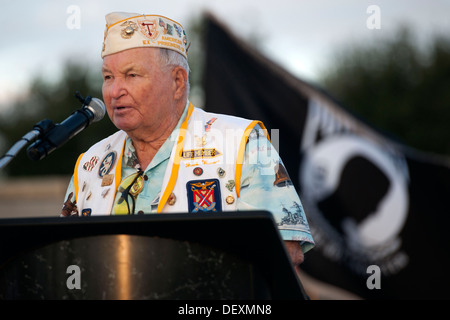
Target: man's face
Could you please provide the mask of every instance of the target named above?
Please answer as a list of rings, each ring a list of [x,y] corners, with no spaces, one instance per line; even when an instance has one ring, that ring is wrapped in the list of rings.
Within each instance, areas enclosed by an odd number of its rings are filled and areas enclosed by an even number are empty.
[[[155,48],[134,48],[104,57],[102,71],[104,81],[102,89],[103,97],[109,117],[116,127],[123,130],[129,134],[156,132],[160,126],[176,115],[176,104],[174,100],[175,85],[172,76],[172,72],[165,67],[160,68],[159,49]]]

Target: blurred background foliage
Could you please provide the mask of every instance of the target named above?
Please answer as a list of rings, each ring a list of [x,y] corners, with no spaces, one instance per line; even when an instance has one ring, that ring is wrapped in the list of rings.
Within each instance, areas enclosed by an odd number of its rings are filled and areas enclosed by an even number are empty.
[[[101,74],[81,62],[67,61],[64,66],[60,79],[56,81],[50,81],[38,75],[32,80],[28,92],[18,101],[14,102],[6,111],[0,114],[0,134],[3,139],[1,154],[3,155],[9,148],[25,134],[32,129],[35,124],[44,119],[51,119],[55,124],[62,122],[73,112],[82,107],[81,103],[74,95],[77,90],[84,96],[101,97]],[[3,170],[9,176],[45,175],[50,174],[56,175],[69,174],[74,170],[76,158],[98,139],[114,132],[115,128],[106,116],[102,121],[92,124],[74,138],[42,160],[37,162],[30,160],[27,155],[25,147]]]
[[[320,84],[345,107],[373,126],[379,129],[392,138],[411,147],[424,151],[449,156],[450,152],[450,128],[448,124],[450,120],[450,38],[438,35],[429,40],[429,46],[421,48],[414,36],[406,27],[402,27],[390,38],[379,42],[368,44],[355,44],[337,52],[329,67],[325,70],[321,76]]]
[[[442,36],[436,36],[427,48],[419,48],[408,28],[403,28],[390,38],[370,44],[351,44],[336,52],[330,60],[330,64],[320,73],[318,84],[340,102],[345,107],[374,127],[379,129],[402,143],[414,148],[443,155],[450,155],[450,130],[447,123],[450,119],[450,39]],[[11,106],[0,113],[0,154],[2,155],[38,122],[46,118],[58,123],[68,117],[72,112],[81,107],[81,103],[73,95],[78,90],[82,95],[102,98],[100,65],[92,66],[83,63],[82,58],[66,61],[61,75],[57,81],[50,81],[39,75],[35,75],[27,92],[20,100],[12,102]],[[95,142],[112,133],[116,130],[106,115],[103,120],[90,126],[62,147],[37,163],[27,158],[25,149],[3,169],[1,175],[16,176],[47,175],[72,175],[76,159]],[[190,42],[197,44],[191,47],[189,53],[191,92],[190,98],[193,103],[201,107],[203,102],[203,88],[202,83],[204,51],[204,21],[198,17],[193,17],[188,25],[190,32]]]

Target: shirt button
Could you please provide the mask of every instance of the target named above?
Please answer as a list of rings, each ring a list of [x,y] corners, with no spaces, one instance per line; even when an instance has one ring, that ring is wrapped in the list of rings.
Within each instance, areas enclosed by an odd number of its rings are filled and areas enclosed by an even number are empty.
[[[143,176],[143,177],[146,182],[148,180],[148,176],[146,175]]]
[[[139,210],[138,213],[139,215],[143,215],[145,213],[141,210]]]

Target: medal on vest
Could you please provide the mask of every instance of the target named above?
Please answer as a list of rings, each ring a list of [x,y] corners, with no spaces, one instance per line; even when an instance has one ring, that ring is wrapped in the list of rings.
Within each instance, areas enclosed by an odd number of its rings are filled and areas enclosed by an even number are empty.
[[[222,178],[224,177],[226,172],[225,171],[223,168],[218,168],[217,171],[218,176],[221,178]]]
[[[174,193],[171,193],[171,194],[168,199],[167,203],[172,206],[175,205],[176,201],[176,197]]]
[[[235,184],[234,180],[228,180],[228,183],[224,186],[231,192],[232,192],[235,186]]]
[[[197,167],[193,169],[193,171],[194,175],[199,176],[201,176],[203,173],[203,169],[201,167]]]

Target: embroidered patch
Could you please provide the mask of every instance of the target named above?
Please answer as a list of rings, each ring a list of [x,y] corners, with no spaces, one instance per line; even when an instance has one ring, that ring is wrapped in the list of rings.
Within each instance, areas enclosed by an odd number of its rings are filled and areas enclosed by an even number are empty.
[[[188,150],[182,151],[182,155],[181,155],[183,159],[191,160],[199,158],[211,158],[216,157],[222,155],[222,153],[216,149],[214,148],[201,148],[203,149],[198,149]]]
[[[157,36],[158,38],[159,33],[157,29],[157,24],[156,20],[151,20],[145,19],[147,20],[137,20],[138,23],[140,28],[141,33],[151,40],[156,40]]]
[[[89,209],[83,209],[82,212],[82,216],[91,216],[92,210],[88,208]]]
[[[191,181],[187,182],[187,193],[189,212],[213,212],[222,211],[221,204],[221,197],[219,181],[216,179],[209,180],[199,180]]]
[[[103,159],[100,166],[98,173],[99,176],[102,177],[108,174],[109,174],[113,167],[116,160],[117,156],[116,152],[112,151],[113,152],[108,153]]]

